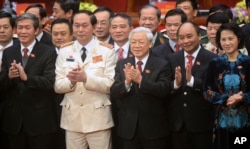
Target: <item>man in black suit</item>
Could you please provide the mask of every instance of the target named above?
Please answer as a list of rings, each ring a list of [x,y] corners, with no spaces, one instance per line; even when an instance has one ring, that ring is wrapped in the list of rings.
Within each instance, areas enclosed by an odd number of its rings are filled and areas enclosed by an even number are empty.
[[[167,59],[167,56],[172,53],[177,52],[181,49],[181,48],[177,42],[177,31],[180,25],[185,22],[187,21],[187,17],[185,13],[182,10],[178,9],[172,9],[167,12],[164,18],[165,22],[165,27],[167,32],[168,38],[168,40],[163,44],[157,46],[152,49],[152,52],[155,56],[160,57],[164,59]]]
[[[52,41],[54,45],[55,49],[57,53],[58,54],[61,47],[66,45],[72,43],[73,35],[73,30],[71,22],[68,19],[64,18],[58,18],[51,23],[51,31]],[[59,144],[58,149],[65,149],[66,147],[65,134],[65,130],[61,128],[60,127],[58,133],[57,137],[58,143]],[[62,108],[60,104],[62,101],[64,97],[64,94],[57,94],[56,92],[55,101],[57,112],[59,122],[61,119],[61,114]]]
[[[248,55],[250,55],[250,22],[246,23],[242,28],[243,32],[245,37],[244,36],[245,42],[245,46],[248,52]],[[248,11],[247,10],[248,14],[248,17],[250,17],[250,0],[246,0],[245,3],[246,3],[246,7]]]
[[[114,47],[117,60],[117,61],[120,60],[124,59],[128,57],[133,57],[133,54],[131,53],[128,36],[132,29],[132,18],[126,14],[122,13],[118,13],[112,17],[110,21],[110,33],[111,37],[113,40],[113,45]],[[112,95],[111,94],[112,108],[112,114],[115,125],[112,129],[112,145],[114,149],[118,149],[123,147],[121,147],[121,142],[119,136],[118,137],[116,133],[117,129],[118,113],[120,101],[116,100],[113,99]]]
[[[151,55],[149,49],[151,48],[152,44],[153,35],[149,29],[144,27],[139,27],[131,31],[129,38],[131,50],[135,57],[129,57],[118,62],[115,71],[115,81],[111,88],[111,95],[115,100],[119,100],[121,102],[118,113],[118,124],[117,133],[122,139],[122,144],[124,149],[163,149],[167,148],[166,137],[168,136],[169,132],[167,124],[167,114],[164,105],[165,96],[169,93],[169,87],[171,72],[168,62]]]
[[[163,36],[158,32],[158,28],[161,23],[161,12],[159,8],[153,5],[149,4],[143,6],[142,7],[139,11],[139,26],[145,27],[150,29],[154,36],[153,41],[152,40],[153,46],[151,47],[155,47],[159,45],[164,43],[165,42]]]
[[[7,48],[18,43],[18,40],[15,38],[13,38],[14,27],[15,25],[15,21],[9,13],[0,11],[0,29],[1,27],[0,34],[0,71],[1,73],[1,68],[3,51]],[[8,139],[7,135],[2,131],[3,112],[3,106],[5,98],[6,90],[6,88],[0,86],[0,138],[1,142],[0,144],[0,148],[7,149],[9,148]]]
[[[217,56],[200,46],[200,38],[199,27],[194,23],[189,21],[182,24],[179,28],[177,33],[178,43],[182,46],[183,50],[179,52],[171,54],[168,58],[170,63],[173,75],[172,76],[171,88],[169,105],[168,109],[169,117],[169,125],[172,132],[172,141],[174,149],[212,149],[212,138],[213,116],[213,109],[212,105],[203,98],[202,92],[204,76],[206,69],[207,65],[211,59]]]
[[[118,13],[112,17],[111,20],[110,32],[111,36],[114,41],[114,46],[115,52],[118,61],[119,60],[124,59],[128,57],[133,57],[133,55],[131,52],[129,44],[129,34],[133,27],[132,20],[132,18],[126,14],[122,13]]]
[[[111,36],[109,32],[110,24],[111,26],[110,19],[114,16],[114,12],[109,8],[104,6],[103,7],[99,7],[93,12],[97,20],[97,23],[94,30],[95,37],[100,41],[106,42],[110,44],[114,44],[114,41]]]
[[[6,102],[4,105],[4,111],[3,130],[8,133],[10,145],[12,149],[53,149],[57,148],[54,144],[56,136],[55,135],[59,124],[56,115],[56,110],[54,102],[54,94],[53,87],[55,79],[55,67],[56,53],[54,49],[35,40],[35,36],[38,31],[39,22],[36,16],[32,14],[26,13],[17,18],[16,23],[17,34],[20,44],[15,45],[6,49],[3,54],[2,71],[0,75],[0,85],[6,88]]]
[[[53,46],[52,39],[51,40],[51,35],[44,31],[43,32],[43,28],[47,20],[47,16],[46,11],[41,4],[32,4],[30,5],[26,8],[25,13],[29,13],[33,14],[38,18],[40,26],[39,24],[39,30],[36,36],[36,39],[40,42],[47,45],[52,46]]]

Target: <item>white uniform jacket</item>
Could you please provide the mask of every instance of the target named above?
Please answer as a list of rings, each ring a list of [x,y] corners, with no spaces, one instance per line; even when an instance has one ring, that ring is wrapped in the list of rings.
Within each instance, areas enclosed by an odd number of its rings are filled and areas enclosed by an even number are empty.
[[[54,88],[57,93],[65,93],[64,99],[61,104],[62,108],[61,123],[61,127],[67,130],[72,131],[86,133],[98,131],[103,130],[110,128],[114,125],[111,112],[110,92],[110,88],[114,80],[114,76],[115,72],[114,69],[116,62],[115,56],[113,48],[109,48],[96,41],[94,39],[90,42],[95,42],[94,46],[88,53],[83,64],[81,57],[80,49],[77,49],[77,41],[68,46],[61,48],[56,62],[56,79]],[[66,76],[69,70],[76,67],[78,65],[84,69],[87,75],[87,82],[77,82],[73,88],[71,87],[71,83]]]

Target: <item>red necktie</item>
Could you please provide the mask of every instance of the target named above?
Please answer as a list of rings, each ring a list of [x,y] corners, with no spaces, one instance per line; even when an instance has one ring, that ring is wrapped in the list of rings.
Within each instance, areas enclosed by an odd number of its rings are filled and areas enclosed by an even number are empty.
[[[24,48],[23,51],[23,57],[24,59],[28,59],[28,50],[29,52],[28,48]]]
[[[123,54],[123,48],[119,48],[118,51],[118,60],[120,60],[124,59]]]
[[[142,73],[142,66],[143,62],[142,61],[138,61],[137,63],[139,71]]]
[[[188,61],[188,63],[191,69],[192,69],[192,62],[194,58],[192,55],[187,55]]]
[[[180,50],[180,46],[181,45],[177,44],[175,46],[175,52],[181,51]]]

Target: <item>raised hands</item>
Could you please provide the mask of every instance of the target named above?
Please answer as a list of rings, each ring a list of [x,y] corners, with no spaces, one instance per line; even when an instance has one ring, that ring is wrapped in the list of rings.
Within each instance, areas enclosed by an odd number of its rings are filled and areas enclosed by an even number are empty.
[[[18,63],[16,63],[16,60],[13,60],[12,64],[11,62],[11,67],[9,69],[9,74],[8,74],[10,79],[20,77],[21,80],[25,81],[27,80],[27,76],[25,72],[23,67],[20,62]]]
[[[84,69],[81,69],[79,65],[77,68],[72,68],[74,69],[70,70],[66,76],[71,82],[72,85],[73,83],[73,85],[77,83],[78,82],[86,82],[87,78],[86,71],[85,73]]]
[[[132,82],[132,81],[138,84],[140,84],[142,79],[142,77],[141,73],[138,68],[138,64],[136,67],[136,68],[129,63],[128,63],[124,65],[124,69],[122,70],[124,70],[125,78],[125,83],[126,85],[130,85]]]

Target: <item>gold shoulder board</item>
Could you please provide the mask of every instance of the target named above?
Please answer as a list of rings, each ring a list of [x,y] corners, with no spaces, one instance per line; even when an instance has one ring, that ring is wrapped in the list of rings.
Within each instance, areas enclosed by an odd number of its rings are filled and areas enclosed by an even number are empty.
[[[105,42],[102,42],[101,40],[100,45],[101,45],[106,47],[110,49],[113,49],[115,47],[113,45]]]
[[[73,44],[75,42],[73,41],[66,43],[61,45],[60,48],[62,48]]]

